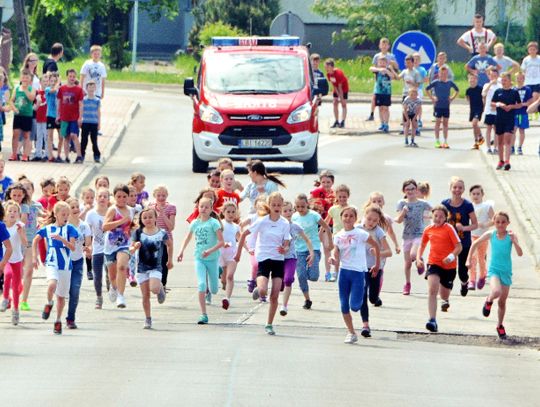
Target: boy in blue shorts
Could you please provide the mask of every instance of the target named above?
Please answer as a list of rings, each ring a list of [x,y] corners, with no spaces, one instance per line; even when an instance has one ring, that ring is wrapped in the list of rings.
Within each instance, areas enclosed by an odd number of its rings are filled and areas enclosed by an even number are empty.
[[[370,71],[375,74],[375,104],[379,109],[381,125],[378,130],[388,132],[389,130],[389,107],[391,104],[391,96],[392,92],[391,87],[391,81],[397,77],[397,74],[395,73],[386,56],[380,56],[377,61],[377,67],[370,67]]]
[[[469,120],[472,124],[474,139],[473,149],[478,150],[480,145],[484,144],[484,139],[480,127],[480,123],[484,109],[484,105],[482,93],[483,88],[478,85],[478,80],[476,76],[470,74],[468,75],[469,87],[466,92],[466,97],[470,107]]]
[[[426,89],[428,95],[434,103],[434,115],[436,119],[435,130],[435,148],[441,148],[448,149],[448,122],[450,115],[450,104],[459,94],[459,90],[456,84],[452,81],[448,81],[448,70],[446,66],[440,67],[439,75],[439,79],[432,82]],[[441,123],[442,121],[444,142],[441,144],[439,138]],[[452,89],[454,90],[453,95],[451,93]]]
[[[60,124],[60,134],[64,139],[64,149],[66,161],[69,164],[70,141],[73,141],[77,155],[75,163],[83,163],[78,135],[79,131],[78,123],[82,102],[84,95],[82,88],[76,84],[77,78],[77,72],[72,68],[67,71],[67,84],[60,87],[57,93],[58,107],[58,113],[56,121]]]
[[[533,102],[533,93],[531,88],[525,84],[525,76],[523,72],[518,72],[515,74],[517,83],[516,90],[518,91],[521,101],[521,108],[517,109],[515,113],[515,127],[512,142],[511,153],[515,154],[515,144],[516,134],[519,129],[520,136],[519,141],[519,145],[517,149],[517,155],[523,155],[523,145],[525,137],[525,130],[529,128],[529,119],[527,111],[528,106]]]

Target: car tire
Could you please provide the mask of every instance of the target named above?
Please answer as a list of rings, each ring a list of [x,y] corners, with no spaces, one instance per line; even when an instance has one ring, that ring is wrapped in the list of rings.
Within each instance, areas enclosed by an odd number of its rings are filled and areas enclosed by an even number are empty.
[[[195,173],[205,173],[208,171],[209,163],[206,161],[200,159],[196,152],[194,147],[192,147],[192,171]]]
[[[303,162],[303,170],[304,174],[317,174],[318,172],[318,149],[316,148],[314,153],[312,157],[308,160]]]

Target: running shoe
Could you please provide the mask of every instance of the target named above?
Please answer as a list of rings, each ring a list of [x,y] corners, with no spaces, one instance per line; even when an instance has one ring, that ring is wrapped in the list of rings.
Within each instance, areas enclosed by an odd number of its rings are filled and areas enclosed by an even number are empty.
[[[17,154],[11,154],[8,160],[11,161],[18,161],[19,159]]]
[[[333,125],[330,126],[330,128],[338,128],[340,124],[339,121],[335,121],[333,124]]]
[[[247,284],[248,292],[251,294],[256,286],[256,281],[254,280],[247,280]]]
[[[493,154],[495,155],[498,154],[499,150],[498,152],[498,148],[494,148],[493,150]]]
[[[420,130],[423,126],[422,120],[418,119],[418,128],[420,128]]]
[[[305,300],[305,302],[303,306],[304,309],[309,310],[311,309],[312,305],[312,301],[310,300]]]
[[[420,136],[420,130],[418,129],[415,130],[415,135],[418,136]]]
[[[95,309],[102,309],[103,303],[103,298],[102,296],[98,296],[96,299],[95,305]]]
[[[129,273],[128,278],[129,282],[131,287],[137,287],[137,282],[134,275],[130,274]]]
[[[230,302],[228,298],[223,298],[222,301],[222,308],[226,310],[228,310],[229,306],[230,306]]]
[[[383,131],[385,127],[384,123],[383,122],[377,130],[379,131]]]
[[[166,293],[165,289],[162,284],[159,292],[157,295],[157,299],[159,304],[163,304],[165,302],[166,298]]]
[[[42,319],[47,320],[49,317],[53,307],[53,302],[50,303],[52,304],[46,304],[42,312]]]
[[[505,329],[503,325],[499,325],[496,329],[498,335],[501,340],[507,339],[507,335]]]
[[[272,325],[266,325],[265,328],[265,332],[269,335],[273,335],[271,336],[275,335],[275,332]]]
[[[476,142],[472,145],[474,146],[470,149],[475,150],[479,150],[479,146],[478,142]]]
[[[438,328],[437,323],[435,319],[430,319],[426,324],[426,329],[430,331],[431,332],[438,332]]]
[[[287,306],[283,305],[282,304],[280,311],[280,315],[282,316],[286,316],[288,314],[288,310]]]
[[[58,335],[62,334],[62,323],[60,321],[56,321],[53,326],[53,333]]]
[[[450,149],[450,146],[446,143],[448,142],[444,142],[442,145],[442,148],[445,149]]]
[[[403,288],[403,295],[410,295],[411,287],[411,283],[409,282],[410,283],[406,283]]]
[[[76,324],[75,325],[75,321],[66,319],[66,325],[68,329],[76,329],[78,328]]]
[[[389,133],[389,125],[387,124],[385,124],[383,130],[384,133]]]
[[[7,310],[9,303],[9,299],[5,298],[7,299],[3,299],[0,305],[0,312],[5,312]]]
[[[418,267],[417,265],[417,271],[418,275],[422,275],[425,271],[425,267],[424,266]],[[423,262],[423,259],[420,260]]]
[[[476,288],[476,282],[474,280],[470,280],[468,284],[468,289],[469,291],[472,290],[474,291]]]
[[[201,325],[208,324],[209,320],[207,314],[203,314],[199,317],[198,324]]]
[[[480,136],[480,137],[477,142],[479,146],[484,144],[485,140],[484,137]]]
[[[17,310],[13,310],[12,313],[12,324],[15,326],[17,326],[19,323],[20,318],[19,311]]]
[[[253,291],[252,292],[252,299],[255,301],[259,299],[260,295],[259,296],[259,291],[258,287],[255,287]]]
[[[496,167],[496,170],[500,170],[504,167],[504,163],[503,161],[499,161]]]
[[[493,303],[486,300],[482,309],[482,313],[484,316],[485,317],[489,317]]]
[[[511,148],[511,155],[514,155],[515,153],[515,148],[513,145]]]
[[[504,167],[504,171],[509,171],[511,168],[511,166],[509,162],[505,164]]]
[[[450,305],[448,300],[443,300],[441,304],[441,311],[444,312],[448,312]]]
[[[325,275],[325,282],[330,282],[331,274],[330,272],[326,272]]]
[[[413,141],[411,141],[410,146],[410,147],[417,148],[419,147],[417,143]]]
[[[337,279],[337,272],[331,272],[330,280],[328,281],[332,282],[335,282]]]
[[[341,121],[339,124],[339,128],[344,128],[345,126],[345,121]]]
[[[492,155],[493,153],[493,151],[489,146],[486,151],[488,155],[489,154]]]
[[[92,271],[88,270],[87,271],[87,278],[89,281],[93,281],[93,275]]]
[[[76,164],[81,163],[83,163],[84,160],[82,156],[78,156],[75,161]]]
[[[41,161],[41,157],[35,156],[29,161],[34,162],[36,162]]]
[[[436,140],[435,143],[435,148],[442,148],[442,146],[439,140]]]
[[[357,342],[358,340],[358,338],[356,334],[348,333],[345,338],[344,343],[348,344],[352,344]]]
[[[467,296],[468,290],[468,283],[462,283],[460,292],[462,297],[463,297]]]
[[[122,309],[126,308],[126,306],[125,299],[123,295],[118,294],[116,302],[117,308],[121,308]]]
[[[262,303],[266,303],[267,301],[267,297],[265,296],[260,296],[259,301]]]
[[[374,115],[375,114],[371,113],[366,120],[367,121],[374,121]]]
[[[21,311],[30,311],[31,309],[28,304],[28,302],[21,302],[21,306],[20,307]]]
[[[152,327],[152,321],[151,317],[147,317],[146,319],[145,317],[145,321],[144,324],[143,329],[151,329]]]
[[[517,154],[519,155],[523,155],[523,152],[522,147],[518,147],[517,150]]]
[[[405,147],[408,147],[409,146],[409,142],[408,137],[405,137],[405,141],[404,143]]]
[[[404,131],[402,128],[399,132],[399,135],[404,135]]]
[[[29,162],[30,160],[28,156],[24,155],[22,155],[21,160],[21,161],[25,162]]]
[[[212,294],[208,289],[205,296],[205,301],[207,305],[211,305],[212,303]]]
[[[483,288],[485,285],[486,279],[484,278],[480,278],[478,281],[477,285],[477,289],[479,290],[483,289]]]
[[[375,307],[381,307],[383,304],[382,300],[379,298],[377,298],[374,304]]]
[[[117,299],[118,295],[118,294],[117,290],[113,287],[110,287],[108,294],[109,300],[113,303],[115,303]]]
[[[363,327],[361,331],[361,336],[365,337],[363,338],[367,338],[371,337],[371,332],[369,327]]]

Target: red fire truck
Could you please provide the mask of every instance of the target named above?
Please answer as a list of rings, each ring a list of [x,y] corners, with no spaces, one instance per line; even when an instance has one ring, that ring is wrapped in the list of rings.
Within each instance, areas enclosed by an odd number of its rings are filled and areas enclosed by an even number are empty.
[[[303,162],[304,173],[316,173],[318,169],[317,147],[319,134],[318,123],[318,111],[320,96],[328,93],[328,85],[325,78],[315,78],[310,63],[308,47],[300,45],[299,37],[284,36],[280,37],[216,37],[212,39],[212,45],[204,49],[195,84],[193,77],[184,80],[184,93],[193,99],[194,112],[192,128],[192,168],[194,172],[206,172],[210,161],[215,161],[222,157],[228,157],[234,160],[260,159],[266,161],[290,161]]]

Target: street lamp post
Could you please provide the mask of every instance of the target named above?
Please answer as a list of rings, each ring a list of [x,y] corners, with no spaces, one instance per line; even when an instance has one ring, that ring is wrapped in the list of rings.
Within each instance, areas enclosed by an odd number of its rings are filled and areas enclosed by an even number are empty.
[[[131,67],[132,73],[136,71],[137,48],[138,26],[139,1],[140,0],[134,0],[133,17],[133,23],[132,46],[132,56]]]

